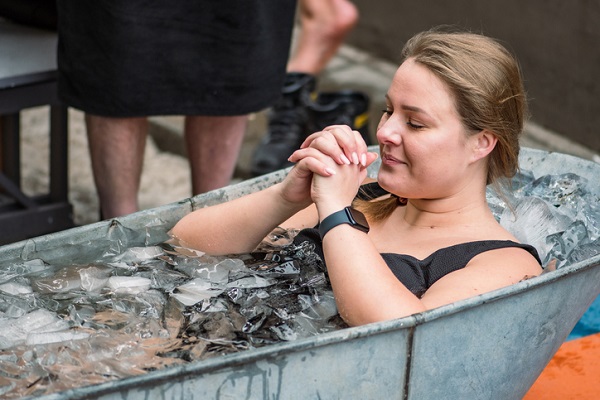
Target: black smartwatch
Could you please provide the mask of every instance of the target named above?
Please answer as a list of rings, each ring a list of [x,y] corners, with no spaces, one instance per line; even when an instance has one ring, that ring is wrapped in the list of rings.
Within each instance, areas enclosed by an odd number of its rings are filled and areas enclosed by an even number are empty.
[[[322,239],[328,231],[341,224],[348,224],[357,229],[366,233],[369,231],[369,225],[363,213],[349,206],[328,216],[319,224],[319,232]]]

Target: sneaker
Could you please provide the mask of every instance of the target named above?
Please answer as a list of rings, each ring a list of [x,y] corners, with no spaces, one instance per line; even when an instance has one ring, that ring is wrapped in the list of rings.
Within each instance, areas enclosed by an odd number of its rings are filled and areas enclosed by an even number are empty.
[[[307,106],[311,101],[311,97],[315,97],[316,80],[314,76],[302,73],[287,73],[280,99],[274,104],[268,114],[268,130],[266,134],[261,140],[253,156],[251,163],[251,172],[253,176],[257,176],[272,172],[293,165],[286,160],[297,149],[306,137],[308,118]]]
[[[345,90],[337,92],[332,92],[320,93],[315,101],[309,104],[309,134],[321,130],[330,125],[347,125],[361,134],[367,145],[373,144],[369,134],[369,97],[362,92],[350,90]]]

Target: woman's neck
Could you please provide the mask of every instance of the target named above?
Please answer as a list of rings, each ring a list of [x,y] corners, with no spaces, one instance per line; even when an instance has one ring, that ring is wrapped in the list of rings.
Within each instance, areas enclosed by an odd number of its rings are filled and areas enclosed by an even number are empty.
[[[493,217],[485,199],[485,195],[459,199],[457,198],[449,198],[432,200],[420,199],[409,199],[402,213],[402,219],[407,226],[415,228],[452,228],[477,225],[482,223],[489,218]]]

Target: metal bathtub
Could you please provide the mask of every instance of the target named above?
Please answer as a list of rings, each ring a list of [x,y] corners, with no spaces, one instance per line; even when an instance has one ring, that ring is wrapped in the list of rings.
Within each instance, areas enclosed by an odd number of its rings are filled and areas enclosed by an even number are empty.
[[[600,255],[590,259],[499,290],[397,320],[346,329],[292,342],[274,345],[152,372],[139,376],[47,395],[44,399],[98,398],[103,399],[267,399],[347,398],[358,399],[519,399],[523,397],[579,319],[600,292]],[[285,175],[280,171],[176,203],[136,213],[126,217],[85,226],[0,247],[0,266],[11,260],[40,258],[46,261],[80,258],[81,249],[107,240],[123,247],[157,244],[166,238],[166,231],[181,217],[195,208],[228,200],[273,184]],[[523,148],[520,159],[521,167],[533,171],[536,176],[573,172],[588,179],[591,185],[600,181],[600,164],[561,154]]]

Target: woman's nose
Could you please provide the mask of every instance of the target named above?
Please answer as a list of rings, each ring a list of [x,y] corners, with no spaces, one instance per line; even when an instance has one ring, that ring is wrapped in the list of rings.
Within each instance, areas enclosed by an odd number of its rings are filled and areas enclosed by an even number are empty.
[[[381,121],[377,129],[376,134],[377,140],[381,143],[392,143],[397,144],[401,141],[400,124],[395,123],[393,116]]]

